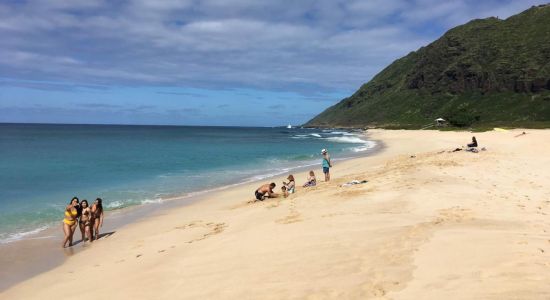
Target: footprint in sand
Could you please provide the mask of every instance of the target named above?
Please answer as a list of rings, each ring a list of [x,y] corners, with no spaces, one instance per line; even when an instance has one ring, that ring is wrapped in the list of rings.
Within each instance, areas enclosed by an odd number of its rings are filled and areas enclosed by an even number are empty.
[[[439,217],[436,217],[436,218],[433,223],[435,224],[439,224],[441,223],[450,221],[451,222],[461,222],[465,220],[469,220],[473,219],[472,214],[473,216],[473,212],[469,209],[466,209],[458,207],[454,207],[447,209],[443,209],[439,211]]]
[[[276,220],[277,223],[286,224],[294,223],[302,221],[301,217],[300,219],[300,214],[291,214],[282,219]]]
[[[195,228],[200,227],[208,229],[209,231],[201,236],[202,237],[197,238],[187,241],[187,243],[191,243],[206,239],[207,238],[213,235],[219,234],[220,233],[224,231],[224,229],[228,226],[224,223],[215,223],[211,222],[205,223],[202,221],[194,221],[187,224],[180,226],[175,227],[175,229],[180,229]]]
[[[289,215],[281,219],[276,220],[275,222],[277,223],[284,224],[289,224],[291,223],[302,222],[301,215],[296,209],[292,207],[290,210]]]

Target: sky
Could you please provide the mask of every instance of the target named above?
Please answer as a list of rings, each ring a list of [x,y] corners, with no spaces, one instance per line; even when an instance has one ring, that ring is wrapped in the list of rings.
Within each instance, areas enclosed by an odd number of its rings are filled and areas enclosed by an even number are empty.
[[[304,123],[325,109],[351,94],[393,61],[437,39],[449,29],[473,19],[495,16],[503,19],[546,1],[488,0],[365,0],[361,1],[321,0],[163,0],[56,0],[18,1],[2,0],[0,4],[0,122],[112,124],[201,125],[228,126],[277,126]]]

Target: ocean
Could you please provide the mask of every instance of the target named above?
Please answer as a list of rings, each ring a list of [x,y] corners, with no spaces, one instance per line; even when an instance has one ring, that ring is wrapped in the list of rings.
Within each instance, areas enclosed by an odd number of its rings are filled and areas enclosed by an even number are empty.
[[[176,197],[187,196],[225,186],[258,180],[279,174],[288,173],[297,168],[310,166],[322,178],[320,149],[327,148],[333,159],[343,159],[365,154],[375,146],[375,142],[366,140],[359,132],[323,129],[285,128],[159,126],[73,125],[18,124],[0,124],[0,243],[12,242],[59,224],[63,216],[63,210],[73,196],[92,201],[98,197],[102,198],[107,211],[138,205],[154,205]]]

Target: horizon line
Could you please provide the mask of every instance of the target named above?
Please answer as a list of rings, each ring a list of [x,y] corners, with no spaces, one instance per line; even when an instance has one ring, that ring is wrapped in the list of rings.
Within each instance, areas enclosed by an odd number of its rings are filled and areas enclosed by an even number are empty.
[[[269,126],[257,126],[235,125],[196,125],[174,124],[127,124],[105,123],[74,123],[38,122],[4,122],[0,121],[0,125],[64,125],[87,126],[146,126],[169,127],[223,127],[246,128],[268,128],[287,127],[287,125]],[[300,125],[296,125],[296,127],[303,127],[301,123]]]

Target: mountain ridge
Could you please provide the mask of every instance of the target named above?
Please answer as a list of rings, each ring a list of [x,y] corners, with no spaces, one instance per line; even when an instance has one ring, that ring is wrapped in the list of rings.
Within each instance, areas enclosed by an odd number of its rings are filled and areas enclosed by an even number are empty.
[[[362,127],[371,126],[382,127],[419,128],[439,117],[445,118],[456,127],[499,125],[533,127],[550,127],[550,4],[531,7],[526,11],[503,20],[494,17],[473,20],[449,30],[437,40],[393,62],[361,87],[352,95],[326,110],[304,125],[315,127]]]

